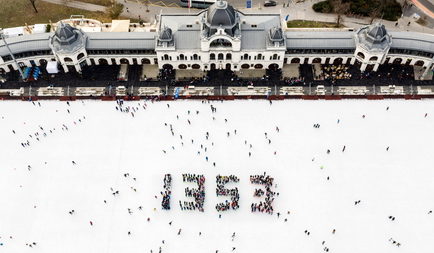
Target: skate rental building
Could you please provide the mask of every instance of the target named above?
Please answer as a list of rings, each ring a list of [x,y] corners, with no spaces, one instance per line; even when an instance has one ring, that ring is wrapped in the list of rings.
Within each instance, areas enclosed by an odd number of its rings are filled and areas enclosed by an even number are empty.
[[[387,31],[384,25],[377,23],[356,29],[287,29],[285,19],[279,14],[246,14],[235,9],[225,1],[219,0],[207,9],[193,14],[159,14],[152,23],[132,23],[128,20],[114,20],[110,23],[102,23],[96,20],[79,17],[73,17],[51,24],[39,24],[28,26],[2,29],[4,40],[0,40],[0,72],[9,72],[20,67],[41,66],[60,69],[65,72],[75,71],[80,73],[86,65],[115,65],[128,64],[143,65],[144,69],[174,69],[187,73],[202,72],[215,69],[225,69],[237,72],[250,70],[281,69],[286,65],[298,63],[343,64],[358,64],[362,72],[366,70],[376,71],[381,64],[391,63],[421,66],[425,75],[434,67],[434,36],[430,34],[400,31]]]

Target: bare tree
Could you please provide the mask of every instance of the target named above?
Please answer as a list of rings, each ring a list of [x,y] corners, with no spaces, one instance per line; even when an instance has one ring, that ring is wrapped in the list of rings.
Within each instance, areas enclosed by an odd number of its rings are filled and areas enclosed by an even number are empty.
[[[372,24],[375,19],[381,18],[382,10],[382,6],[376,6],[376,7],[372,9],[369,13],[370,20],[370,24]]]
[[[36,0],[29,0],[32,5],[34,9],[35,13],[38,13],[38,11],[36,7],[36,3],[35,5]]]
[[[350,4],[349,2],[345,3],[341,0],[333,0],[331,1],[335,14],[337,15],[336,19],[336,23],[337,27],[340,27],[344,15],[347,14],[350,8]]]

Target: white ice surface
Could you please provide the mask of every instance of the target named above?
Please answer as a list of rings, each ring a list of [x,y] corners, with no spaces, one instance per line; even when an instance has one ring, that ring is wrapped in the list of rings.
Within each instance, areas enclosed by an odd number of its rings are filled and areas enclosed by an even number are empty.
[[[147,102],[148,109],[142,110],[143,101],[125,102],[140,108],[135,117],[115,110],[116,102],[85,101],[67,102],[41,101],[41,107],[30,102],[0,102],[0,240],[2,253],[102,253],[159,252],[186,252],[197,253],[232,252],[232,247],[236,247],[235,252],[291,252],[298,253],[323,252],[324,247],[339,253],[396,252],[434,253],[434,214],[427,213],[434,208],[434,100],[413,101],[395,100],[374,101],[360,100],[328,101],[292,101],[274,101],[271,107],[267,101],[249,101],[213,102],[218,112],[211,115],[210,104],[199,101]],[[250,204],[258,201],[253,197],[254,185],[249,184],[249,175],[264,173],[274,176],[279,195],[274,202],[275,209],[281,216],[250,212]],[[188,200],[184,195],[184,187],[191,186],[182,182],[181,173],[200,173],[206,175],[206,193],[205,212],[180,211],[178,200]],[[241,179],[237,186],[241,194],[239,210],[226,212],[220,220],[214,206],[225,199],[215,196],[215,175],[234,174]],[[173,178],[172,211],[162,211],[160,193],[163,189],[164,173],[171,173]],[[112,196],[110,187],[121,192],[118,196]],[[24,149],[20,143],[28,140],[32,144]],[[164,123],[173,125],[175,137]],[[399,247],[389,242],[390,237],[400,243]],[[271,144],[264,138],[265,131],[271,140]],[[62,130],[62,124],[68,125],[69,131]],[[33,242],[38,244],[31,248],[25,245]],[[35,132],[40,134],[40,141],[36,141]],[[316,123],[321,125],[319,129],[311,127]],[[389,215],[396,217],[395,221],[388,220]],[[254,144],[251,150],[244,143]],[[361,200],[360,205],[354,205],[355,200]],[[200,144],[208,149],[206,155]],[[280,128],[280,134],[275,131],[276,125]],[[204,139],[207,131],[211,139]],[[75,215],[67,213],[74,208]],[[231,240],[233,231],[237,235]]]

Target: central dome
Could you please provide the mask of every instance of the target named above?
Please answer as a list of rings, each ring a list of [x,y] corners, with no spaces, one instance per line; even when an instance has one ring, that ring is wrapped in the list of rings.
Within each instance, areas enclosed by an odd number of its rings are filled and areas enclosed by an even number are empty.
[[[233,7],[226,2],[227,1],[218,0],[217,2],[209,7],[207,15],[207,20],[209,24],[213,27],[217,27],[221,26],[225,28],[234,27],[236,23],[236,13]]]

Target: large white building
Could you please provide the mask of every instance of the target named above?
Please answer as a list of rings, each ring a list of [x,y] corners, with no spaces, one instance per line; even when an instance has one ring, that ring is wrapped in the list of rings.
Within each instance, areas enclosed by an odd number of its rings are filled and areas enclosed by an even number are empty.
[[[37,65],[50,61],[56,61],[66,72],[74,70],[80,73],[84,65],[115,64],[143,64],[158,65],[159,69],[165,68],[182,69],[199,69],[205,71],[215,69],[229,69],[233,71],[244,69],[281,69],[285,64],[304,63],[313,63],[330,64],[337,63],[358,64],[363,72],[368,69],[376,71],[379,65],[390,63],[422,66],[426,74],[433,68],[434,58],[434,35],[411,32],[388,32],[382,24],[378,23],[355,30],[351,29],[287,29],[284,19],[278,14],[245,14],[236,10],[226,2],[219,0],[208,9],[194,14],[160,14],[153,24],[131,24],[127,21],[115,21],[108,23],[83,18],[63,20],[45,30],[36,32],[35,26],[21,28],[23,32],[7,36],[6,41],[17,62],[12,59],[4,42],[0,40],[0,71],[8,72],[19,67]]]

